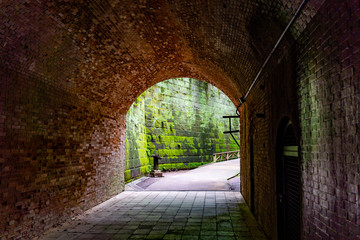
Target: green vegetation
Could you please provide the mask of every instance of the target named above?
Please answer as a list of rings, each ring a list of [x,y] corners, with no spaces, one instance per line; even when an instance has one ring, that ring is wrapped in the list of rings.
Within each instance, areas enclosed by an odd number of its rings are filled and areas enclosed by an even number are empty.
[[[229,99],[222,92],[211,85],[194,79],[182,78],[184,79],[171,79],[157,84],[150,88],[137,98],[127,114],[126,165],[125,180],[149,173],[153,165],[153,159],[150,155],[155,154],[161,157],[159,164],[160,170],[174,170],[195,168],[199,166],[212,161],[212,154],[216,152],[221,152],[239,150],[236,144],[231,138],[231,136],[222,134],[229,128],[228,123],[222,116],[235,114],[235,107]]]

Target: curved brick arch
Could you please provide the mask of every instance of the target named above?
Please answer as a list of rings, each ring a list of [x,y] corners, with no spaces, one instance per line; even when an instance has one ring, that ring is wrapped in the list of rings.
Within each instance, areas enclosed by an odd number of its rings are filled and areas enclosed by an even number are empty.
[[[157,81],[153,84],[148,87],[141,88],[140,93],[136,96],[134,100],[130,101],[130,107],[126,111],[129,109],[138,96],[145,92],[146,90],[160,82],[162,82],[170,79],[181,78],[191,78],[196,80],[205,82],[212,85],[222,91],[234,104],[234,105],[238,104],[237,96],[239,93],[238,87],[227,84],[229,79],[220,74],[216,71],[210,70],[205,73],[201,71],[191,70],[191,72],[187,71],[183,71],[178,73],[170,72],[172,73],[162,75],[163,78],[158,78],[162,80]],[[191,65],[189,68],[194,69]],[[169,76],[171,77],[164,77]]]
[[[75,94],[95,103],[100,103],[105,112],[117,111],[124,112],[124,107],[146,88],[162,80],[180,75],[202,79],[217,86],[230,96],[234,102],[246,90],[259,67],[280,34],[281,30],[296,8],[297,3],[292,7],[286,4],[269,2],[261,3],[254,1],[240,5],[236,0],[226,3],[216,2],[211,4],[200,1],[152,1],[135,3],[131,1],[119,3],[91,1],[87,4],[80,2],[66,2],[48,1],[20,5],[15,14],[21,15],[21,11],[26,8],[31,13],[29,19],[19,18],[17,25],[27,25],[27,31],[21,39],[16,39],[16,33],[11,40],[16,43],[26,57],[24,64],[33,71],[41,73],[50,78],[58,77],[67,79],[67,84]],[[63,72],[57,72],[56,67],[61,60]],[[301,24],[294,31],[300,32]],[[9,49],[10,55],[14,55],[13,49]],[[49,60],[53,65],[46,64]],[[266,37],[266,43],[261,42]]]
[[[5,229],[5,238],[30,238],[122,191],[125,130],[125,113],[137,96],[149,87],[165,79],[182,76],[196,78],[210,83],[222,90],[235,103],[244,94],[283,29],[300,4],[301,0],[209,1],[196,0],[104,1],[89,0],[77,1],[30,0],[26,1],[0,1],[0,32],[0,189],[0,229]],[[333,238],[338,239],[358,239],[359,215],[356,211],[359,201],[358,161],[359,157],[358,115],[359,83],[359,5],[357,1],[310,0],[278,49],[248,98],[241,115],[242,149],[242,193],[247,201],[250,195],[248,166],[249,158],[249,139],[254,139],[255,189],[255,216],[269,237],[276,238],[275,183],[274,145],[276,133],[274,128],[283,116],[290,116],[300,137],[303,186],[303,235],[305,239]]]

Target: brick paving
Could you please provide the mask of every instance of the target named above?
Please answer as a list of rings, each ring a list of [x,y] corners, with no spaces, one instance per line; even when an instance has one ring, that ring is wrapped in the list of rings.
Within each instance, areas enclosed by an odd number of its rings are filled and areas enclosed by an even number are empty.
[[[159,191],[150,192],[146,191],[140,192],[126,191],[109,200],[85,212],[85,213],[60,227],[52,230],[44,235],[40,240],[97,239],[101,240],[110,239],[218,239],[257,239],[261,240],[266,238],[259,228],[255,220],[240,193],[233,191]]]

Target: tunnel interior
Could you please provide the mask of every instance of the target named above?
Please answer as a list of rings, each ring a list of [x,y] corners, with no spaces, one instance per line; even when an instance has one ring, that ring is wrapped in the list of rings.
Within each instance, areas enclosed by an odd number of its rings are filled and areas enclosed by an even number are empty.
[[[92,0],[70,1],[35,0],[13,1],[0,1],[0,189],[0,236],[6,239],[32,239],[47,230],[122,192],[124,188],[126,131],[126,113],[139,95],[153,85],[165,79],[180,77],[195,78],[212,84],[225,93],[236,106],[245,94],[269,53],[301,3],[299,0],[211,1],[192,0],[168,1],[100,1]],[[290,120],[297,140],[300,169],[300,239],[359,239],[360,214],[359,210],[360,180],[359,117],[360,73],[360,5],[358,1],[308,0],[299,15],[289,29],[240,109],[241,153],[241,192],[259,224],[270,239],[278,239],[278,220],[276,155],[278,127],[284,117]]]

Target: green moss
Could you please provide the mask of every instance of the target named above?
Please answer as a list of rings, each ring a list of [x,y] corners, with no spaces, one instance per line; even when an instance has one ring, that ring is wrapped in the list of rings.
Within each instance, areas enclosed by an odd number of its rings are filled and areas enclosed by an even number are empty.
[[[159,170],[165,171],[166,170],[177,170],[184,169],[187,167],[183,164],[185,163],[170,163],[166,164],[159,164]]]
[[[149,158],[147,157],[143,157],[145,158],[140,158],[141,167],[142,166],[150,165],[149,164]]]
[[[146,91],[138,98],[127,114],[126,165],[127,170],[140,167],[141,174],[147,174],[151,169],[153,160],[150,156],[154,153],[162,157],[161,164],[162,168],[172,170],[193,168],[202,165],[202,161],[207,161],[211,160],[211,155],[215,152],[237,150],[238,148],[229,135],[225,135],[221,132],[228,130],[227,122],[222,119],[222,115],[233,115],[236,109],[231,102],[222,92],[203,82],[191,79],[172,79],[157,84]]]
[[[147,166],[142,166],[144,167],[140,167],[140,174],[143,175],[150,173],[149,172],[149,167]]]
[[[124,174],[125,181],[127,181],[131,179],[131,170],[126,170]]]
[[[169,171],[180,170],[189,169],[193,169],[206,164],[210,163],[212,162],[192,162],[188,163],[175,163],[159,164],[159,169],[163,171]]]

